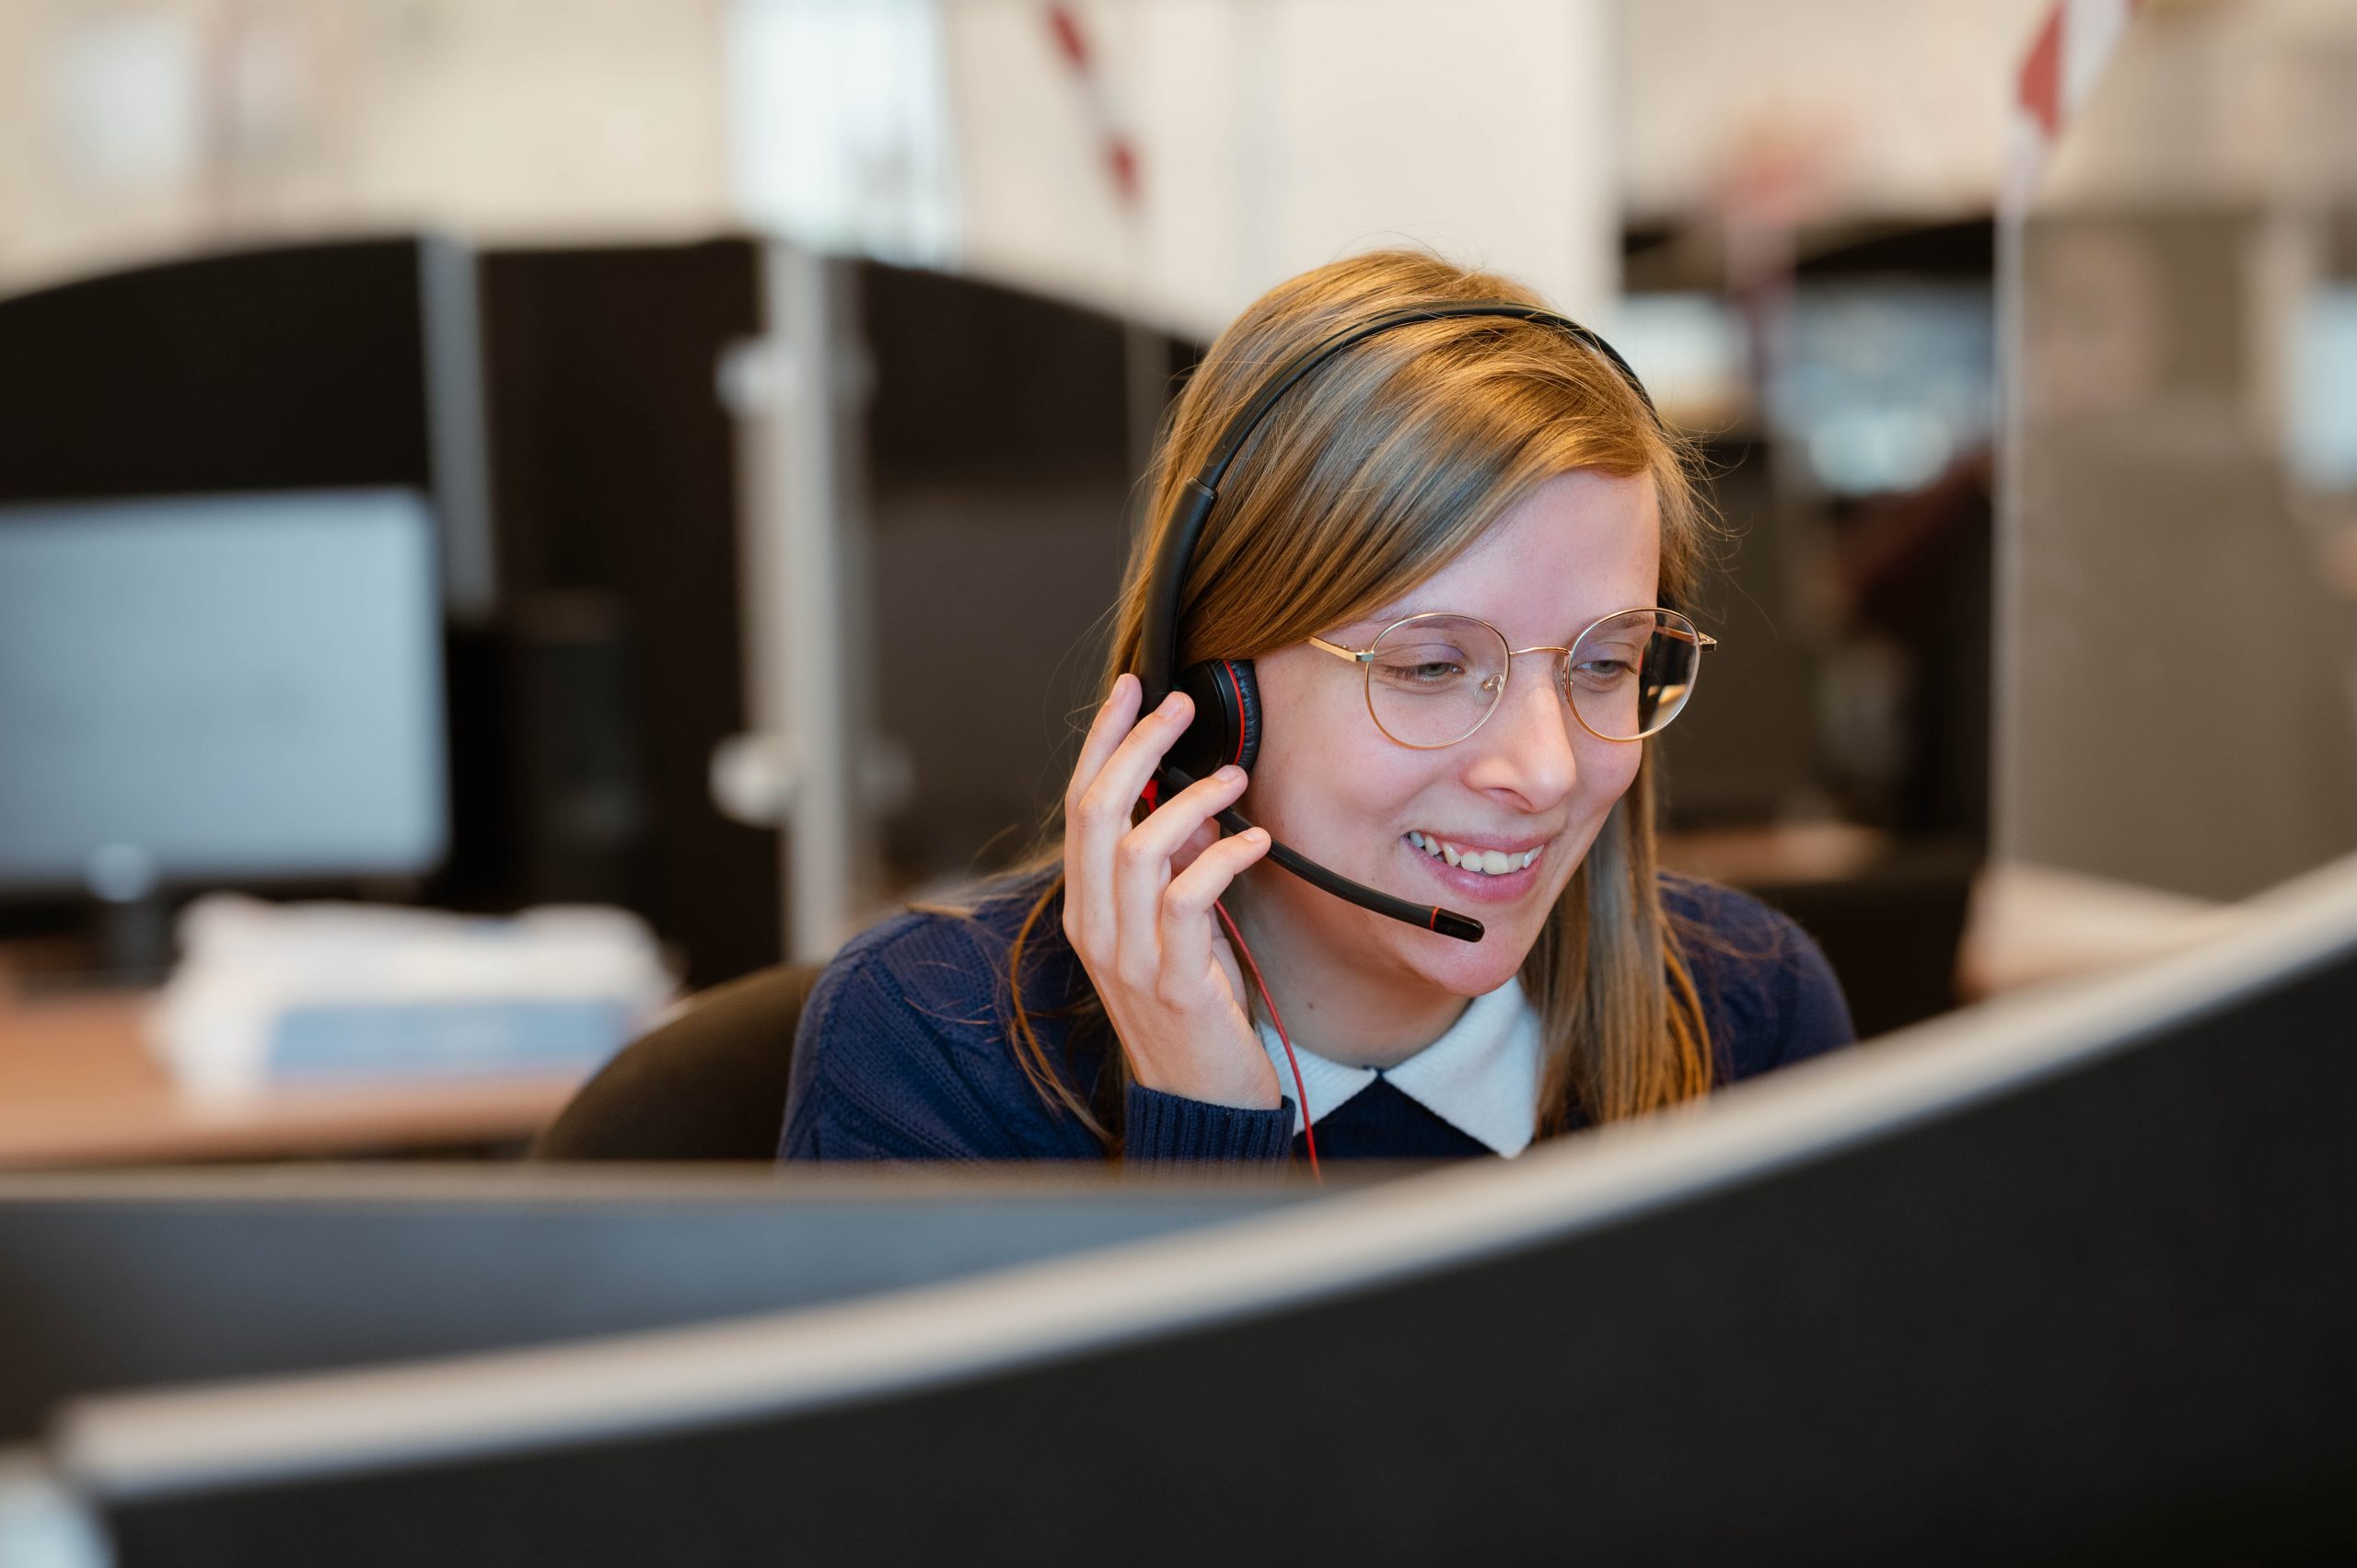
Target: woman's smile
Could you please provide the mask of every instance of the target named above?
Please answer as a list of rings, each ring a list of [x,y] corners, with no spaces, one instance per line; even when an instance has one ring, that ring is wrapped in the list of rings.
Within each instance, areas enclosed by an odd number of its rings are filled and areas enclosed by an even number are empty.
[[[1422,866],[1422,873],[1454,896],[1481,902],[1509,902],[1520,899],[1542,881],[1548,839],[1501,839],[1483,836],[1447,836],[1413,830],[1399,841]]]

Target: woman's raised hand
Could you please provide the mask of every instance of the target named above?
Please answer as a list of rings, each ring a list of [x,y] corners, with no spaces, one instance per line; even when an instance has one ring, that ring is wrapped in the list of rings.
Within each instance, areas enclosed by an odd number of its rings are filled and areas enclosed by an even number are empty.
[[[1274,1109],[1282,1101],[1278,1079],[1250,1022],[1239,964],[1212,910],[1233,879],[1267,852],[1271,838],[1263,829],[1222,837],[1213,818],[1242,796],[1244,770],[1227,766],[1166,800],[1133,827],[1132,811],[1167,749],[1183,734],[1193,711],[1189,697],[1177,691],[1140,723],[1141,683],[1126,672],[1119,677],[1088,732],[1066,794],[1064,932],[1094,983],[1139,1085],[1166,1093],[1231,1107]]]

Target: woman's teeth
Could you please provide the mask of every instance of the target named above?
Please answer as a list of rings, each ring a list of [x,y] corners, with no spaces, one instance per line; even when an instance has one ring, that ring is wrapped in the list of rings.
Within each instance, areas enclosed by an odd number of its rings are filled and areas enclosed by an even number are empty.
[[[1527,867],[1541,852],[1537,848],[1513,855],[1498,851],[1461,851],[1455,846],[1417,830],[1411,830],[1408,836],[1412,843],[1432,857],[1444,860],[1452,866],[1459,866],[1491,876],[1504,875]]]

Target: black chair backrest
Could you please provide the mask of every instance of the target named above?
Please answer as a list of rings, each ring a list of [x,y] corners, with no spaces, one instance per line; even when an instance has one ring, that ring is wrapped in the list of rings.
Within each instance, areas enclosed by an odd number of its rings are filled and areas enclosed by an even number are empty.
[[[801,1011],[820,971],[816,965],[781,965],[717,986],[695,998],[686,1012],[626,1047],[577,1092],[532,1146],[533,1158],[563,1161],[773,1160],[779,1142],[795,1037]]]

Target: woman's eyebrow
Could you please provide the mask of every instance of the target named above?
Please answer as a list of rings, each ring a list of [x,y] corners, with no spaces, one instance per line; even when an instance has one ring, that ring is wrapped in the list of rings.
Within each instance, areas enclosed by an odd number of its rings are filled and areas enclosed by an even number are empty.
[[[1346,624],[1352,627],[1362,627],[1376,632],[1415,615],[1432,613],[1467,613],[1446,604],[1431,600],[1428,595],[1419,591],[1399,599],[1377,607],[1364,616]]]
[[[1430,613],[1472,614],[1469,611],[1448,610],[1445,606],[1430,605],[1421,609],[1411,608],[1419,600],[1403,600],[1380,608],[1359,619],[1344,622],[1334,628],[1331,640],[1357,641],[1362,637],[1370,639],[1390,626],[1413,615]],[[1631,604],[1574,620],[1563,634],[1566,640],[1564,646],[1582,631],[1614,614],[1643,607]]]
[[[1362,635],[1371,638],[1381,631],[1414,612],[1398,607],[1385,607],[1362,617],[1341,623],[1333,630],[1337,638]]]

